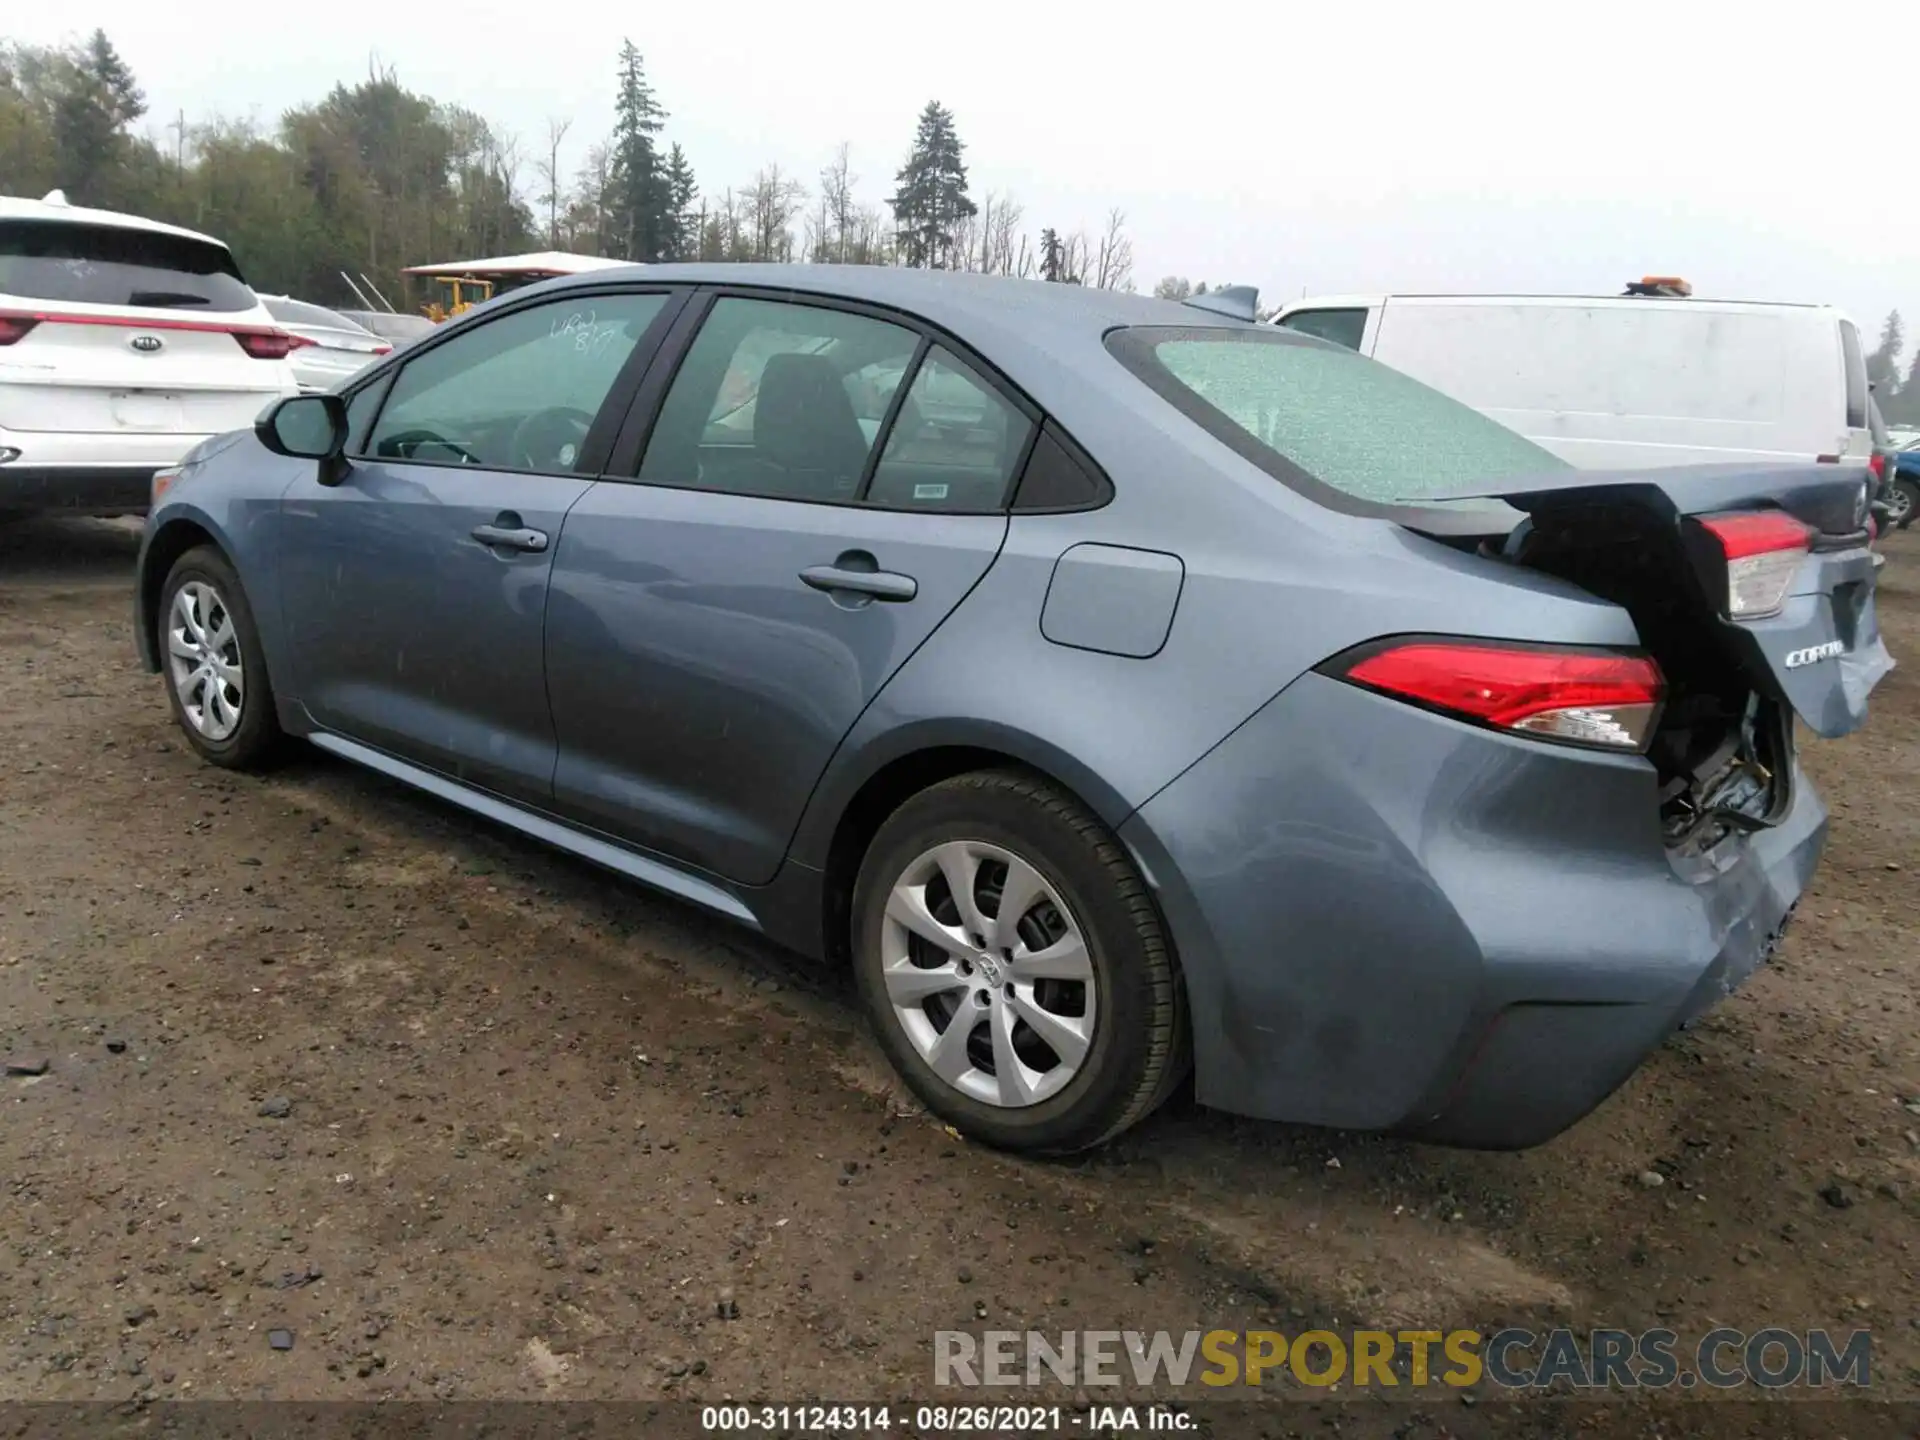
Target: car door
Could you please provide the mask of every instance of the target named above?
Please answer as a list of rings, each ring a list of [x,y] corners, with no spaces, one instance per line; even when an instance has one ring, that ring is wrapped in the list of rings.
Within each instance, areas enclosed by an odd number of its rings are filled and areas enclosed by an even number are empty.
[[[555,746],[544,676],[543,627],[550,565],[568,511],[589,489],[670,306],[665,290],[574,294],[511,308],[425,345],[378,387],[359,391],[350,402],[349,466],[337,485],[304,478],[284,497],[283,594],[296,694],[317,726],[501,795],[542,804],[549,798]]]
[[[828,304],[723,293],[712,304],[670,377],[650,375],[635,412],[645,443],[634,480],[598,482],[574,509],[555,560],[548,612],[548,678],[558,742],[554,804],[568,818],[740,883],[765,883],[777,871],[807,798],[842,737],[899,666],[953,610],[994,561],[1006,533],[1005,494],[1033,435],[1033,416],[1021,400],[901,319]]]

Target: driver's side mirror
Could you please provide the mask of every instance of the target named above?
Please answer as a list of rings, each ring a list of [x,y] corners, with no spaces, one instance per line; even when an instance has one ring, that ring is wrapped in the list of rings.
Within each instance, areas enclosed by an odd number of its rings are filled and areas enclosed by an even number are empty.
[[[262,445],[276,454],[322,462],[321,483],[338,483],[335,463],[342,457],[347,437],[346,404],[335,394],[310,394],[287,397],[270,408],[257,419],[254,430]]]

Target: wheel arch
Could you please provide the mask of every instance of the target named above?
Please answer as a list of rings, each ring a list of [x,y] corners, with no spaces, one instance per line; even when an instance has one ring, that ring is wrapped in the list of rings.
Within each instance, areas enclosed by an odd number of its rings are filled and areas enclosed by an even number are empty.
[[[159,605],[168,574],[181,556],[202,544],[216,549],[232,564],[232,553],[205,517],[190,512],[169,517],[144,539],[136,583],[136,637],[142,663],[150,673],[159,673],[162,666],[156,631]]]
[[[858,761],[836,765],[817,793],[796,836],[790,858],[821,874],[818,953],[835,965],[850,957],[849,932],[853,888],[861,862],[875,833],[894,811],[913,795],[960,774],[987,769],[1016,769],[1032,774],[1071,795],[1090,809],[1115,834],[1134,807],[1116,789],[1071,755],[1026,732],[998,724],[935,724],[905,728],[860,754]]]

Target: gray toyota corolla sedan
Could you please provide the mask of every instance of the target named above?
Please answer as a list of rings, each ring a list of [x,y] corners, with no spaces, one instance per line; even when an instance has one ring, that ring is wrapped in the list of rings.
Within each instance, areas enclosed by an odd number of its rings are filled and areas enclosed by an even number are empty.
[[[508,296],[367,369],[340,394],[293,397],[159,477],[138,572],[138,639],[191,745],[215,765],[257,767],[294,736],[828,960],[851,962],[883,1048],[934,1113],[991,1144],[1049,1152],[1093,1145],[1144,1117],[1192,1070],[1201,1102],[1252,1115],[1507,1148],[1544,1141],[1600,1103],[1654,1047],[1767,959],[1818,861],[1827,816],[1795,758],[1795,725],[1831,737],[1855,729],[1889,660],[1875,618],[1863,471],[1836,466],[1579,473],[1473,411],[1345,349],[1252,322],[1244,293],[1183,304],[1035,282],[847,267],[657,266],[555,281]]]

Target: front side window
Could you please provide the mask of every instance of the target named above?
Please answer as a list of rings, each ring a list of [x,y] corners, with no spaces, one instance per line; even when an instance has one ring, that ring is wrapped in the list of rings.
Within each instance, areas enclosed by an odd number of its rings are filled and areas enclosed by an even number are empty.
[[[258,302],[224,246],[201,239],[128,227],[45,220],[0,220],[0,295],[39,301],[158,308],[188,312],[234,312],[252,309]]]
[[[369,438],[365,452],[373,458],[543,473],[571,473],[592,424],[621,371],[666,301],[664,294],[602,294],[558,299],[493,317],[420,354],[401,369]]]
[[[854,501],[892,396],[918,346],[919,336],[907,328],[851,312],[790,302],[724,297],[717,300],[679,367],[652,432],[638,475],[643,482],[813,501]]]
[[[1030,421],[970,367],[941,347],[927,352],[900,407],[866,497],[872,503],[894,508],[987,512],[1001,507],[1010,480],[1026,449],[1032,428]]]
[[[1351,499],[1378,504],[1405,502],[1570,468],[1551,453],[1457,401],[1370,359],[1270,330],[1134,326],[1108,335],[1108,347],[1127,368],[1209,433],[1285,483],[1310,491],[1316,484]]]
[[[1279,322],[1282,328],[1290,329],[1338,344],[1350,350],[1360,351],[1369,312],[1364,308],[1306,310],[1289,315]]]

